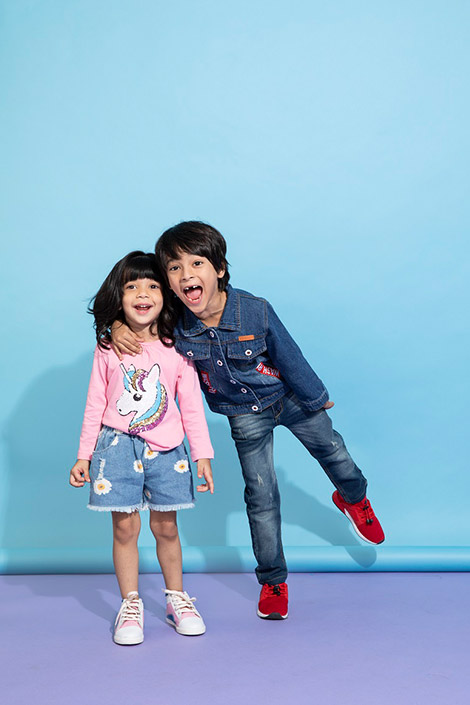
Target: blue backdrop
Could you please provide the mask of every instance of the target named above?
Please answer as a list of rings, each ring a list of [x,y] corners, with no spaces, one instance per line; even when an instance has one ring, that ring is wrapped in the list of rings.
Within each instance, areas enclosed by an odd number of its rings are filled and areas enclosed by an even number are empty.
[[[281,428],[275,440],[276,463],[283,501],[284,539],[291,570],[467,569],[469,565],[468,463],[464,452],[469,385],[464,351],[468,346],[469,99],[468,94],[470,5],[464,1],[282,1],[98,0],[4,0],[0,5],[3,236],[0,532],[2,536],[0,570],[8,572],[111,570],[111,524],[109,517],[87,511],[85,491],[68,487],[68,472],[75,459],[94,342],[86,305],[115,261],[133,248],[152,249],[159,232],[182,219],[204,219],[222,230],[228,241],[233,284],[269,298],[337,402],[331,416],[369,480],[369,494],[386,530],[387,542],[379,548],[360,546],[347,521],[331,504],[331,484],[297,441]],[[197,508],[179,516],[187,570],[243,570],[253,566],[238,463],[225,418],[208,414],[215,451],[216,495],[200,497]],[[141,537],[143,571],[156,569],[151,535],[146,528]]]

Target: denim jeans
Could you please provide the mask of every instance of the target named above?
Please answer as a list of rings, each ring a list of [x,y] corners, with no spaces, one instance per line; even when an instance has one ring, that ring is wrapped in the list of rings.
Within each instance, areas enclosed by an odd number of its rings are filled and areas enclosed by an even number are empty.
[[[254,553],[259,566],[255,569],[259,583],[277,584],[286,581],[287,569],[282,546],[281,531],[280,496],[273,461],[273,429],[279,425],[287,427],[301,442],[309,452],[319,463],[347,503],[358,503],[366,494],[367,481],[348,453],[342,437],[333,429],[331,420],[324,409],[312,412],[303,411],[294,393],[290,392],[262,413],[229,417],[232,436],[236,445],[245,482],[245,499]]]

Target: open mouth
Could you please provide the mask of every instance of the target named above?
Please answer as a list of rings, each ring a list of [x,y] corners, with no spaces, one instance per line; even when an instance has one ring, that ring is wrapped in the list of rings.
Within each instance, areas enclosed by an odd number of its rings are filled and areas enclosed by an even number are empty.
[[[139,304],[134,307],[137,312],[140,313],[144,313],[148,312],[151,308],[151,305],[149,304]]]
[[[183,290],[185,297],[190,303],[195,304],[199,303],[202,297],[203,290],[201,286],[197,285],[192,285],[194,286],[185,287]]]

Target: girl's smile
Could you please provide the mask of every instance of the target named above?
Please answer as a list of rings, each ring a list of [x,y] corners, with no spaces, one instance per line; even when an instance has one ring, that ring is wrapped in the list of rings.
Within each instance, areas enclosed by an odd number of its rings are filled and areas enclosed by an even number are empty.
[[[155,337],[151,332],[151,326],[158,318],[163,306],[163,296],[160,284],[152,279],[139,279],[125,283],[123,288],[122,299],[122,307],[126,321],[130,328],[136,333],[143,335],[148,335],[150,340]]]

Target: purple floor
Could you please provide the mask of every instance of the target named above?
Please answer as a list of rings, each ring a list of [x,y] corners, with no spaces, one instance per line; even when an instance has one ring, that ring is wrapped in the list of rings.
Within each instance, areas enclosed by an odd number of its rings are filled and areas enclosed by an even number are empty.
[[[312,703],[359,705],[389,705],[467,704],[470,699],[470,619],[469,601],[470,575],[466,573],[334,573],[289,575],[291,601],[289,618],[284,622],[259,620],[254,611],[258,588],[254,576],[246,574],[185,574],[185,588],[194,596],[208,627],[203,637],[181,637],[165,624],[161,576],[142,575],[141,591],[146,607],[145,641],[141,646],[121,647],[112,643],[110,630],[118,602],[114,575],[0,576],[2,701],[11,705],[138,703],[177,705],[185,703],[243,704]]]

